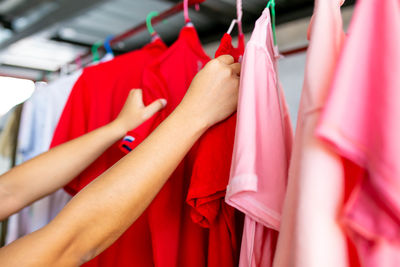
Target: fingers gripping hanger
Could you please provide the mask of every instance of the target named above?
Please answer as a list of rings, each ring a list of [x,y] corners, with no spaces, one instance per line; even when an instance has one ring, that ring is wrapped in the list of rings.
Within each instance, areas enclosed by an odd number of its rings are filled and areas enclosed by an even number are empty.
[[[271,21],[272,26],[273,36],[274,41],[274,45],[277,45],[276,32],[276,23],[275,6],[275,0],[269,0],[269,1],[266,8],[269,8],[271,13],[271,17],[272,23]]]

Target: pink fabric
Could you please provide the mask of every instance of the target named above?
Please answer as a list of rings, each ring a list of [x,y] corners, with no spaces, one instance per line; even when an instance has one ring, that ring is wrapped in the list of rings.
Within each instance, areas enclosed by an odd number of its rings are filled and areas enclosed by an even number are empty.
[[[251,38],[248,44],[243,58],[236,131],[230,179],[226,195],[226,202],[246,214],[240,260],[240,266],[271,266],[275,249],[277,233],[280,224],[281,212],[286,187],[287,173],[292,141],[292,131],[285,99],[277,79],[276,68],[277,51],[273,44],[270,20],[269,10],[265,9],[262,15],[257,22]]]
[[[310,42],[307,57],[305,76],[299,112],[293,152],[289,172],[288,190],[285,201],[281,228],[274,266],[279,267],[322,267],[343,267],[348,266],[346,237],[336,219],[342,206],[344,194],[344,183],[340,158],[328,149],[326,145],[314,135],[321,110],[325,103],[344,38],[340,10],[341,0],[328,1],[324,0],[316,0],[312,20],[309,29]]]
[[[338,154],[344,158],[346,162],[358,166],[360,170],[359,177],[352,175],[345,178],[357,182],[345,207],[342,218],[351,237],[356,246],[363,266],[368,267],[400,266],[400,162],[399,158],[400,144],[400,0],[373,1],[369,0],[358,0],[346,43],[335,75],[332,89],[318,129],[318,135],[330,143]],[[345,174],[349,173],[351,165],[345,164]]]

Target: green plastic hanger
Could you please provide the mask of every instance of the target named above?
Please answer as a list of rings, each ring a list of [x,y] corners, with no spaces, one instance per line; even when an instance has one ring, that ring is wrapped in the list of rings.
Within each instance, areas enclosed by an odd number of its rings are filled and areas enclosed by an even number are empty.
[[[98,42],[94,43],[91,49],[92,55],[92,60],[93,62],[97,62],[100,60],[99,51],[98,53],[99,46],[100,48],[103,44],[103,42],[101,41],[96,41]]]
[[[275,9],[276,3],[275,5],[275,0],[269,0],[268,5],[267,3],[267,8],[269,8],[271,13],[272,27],[274,43],[274,45],[277,45],[276,32],[276,20]]]
[[[152,37],[153,36],[156,34],[157,34],[152,25],[152,21],[151,23],[152,18],[157,16],[160,14],[156,11],[153,11],[149,12],[146,18],[146,23],[148,31]]]

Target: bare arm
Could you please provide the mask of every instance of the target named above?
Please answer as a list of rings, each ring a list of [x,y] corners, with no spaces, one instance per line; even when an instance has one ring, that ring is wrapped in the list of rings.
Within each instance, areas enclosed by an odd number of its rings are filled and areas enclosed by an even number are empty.
[[[49,225],[38,231],[19,240],[0,250],[0,262],[2,266],[77,266],[97,255],[114,242],[135,220],[144,210],[159,191],[170,175],[194,143],[208,127],[226,118],[236,109],[239,79],[240,64],[233,64],[233,59],[228,56],[223,56],[211,62],[197,75],[183,101],[171,115],[138,147],[79,193]]]
[[[69,182],[86,168],[109,147],[121,138],[128,131],[138,126],[164,106],[160,100],[146,107],[143,104],[141,90],[132,90],[128,98],[124,107],[118,117],[111,123],[82,136],[59,146],[14,168],[8,172],[0,176],[0,221],[33,202],[57,190]]]

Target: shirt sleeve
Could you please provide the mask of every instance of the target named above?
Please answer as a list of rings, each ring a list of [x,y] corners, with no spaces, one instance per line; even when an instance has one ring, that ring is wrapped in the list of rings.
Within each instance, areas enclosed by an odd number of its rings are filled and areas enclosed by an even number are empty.
[[[149,119],[133,130],[128,132],[120,143],[119,146],[120,149],[127,154],[128,153],[136,148],[152,131],[156,126],[157,124],[157,114],[155,114]]]
[[[225,193],[228,182],[233,148],[234,137],[235,133],[236,115],[233,115],[232,117],[208,130],[199,141],[197,151],[194,162],[190,185],[187,198],[187,202],[192,208],[191,216],[193,221],[204,227],[210,227],[220,212],[221,206],[225,204],[224,201]]]
[[[150,104],[154,101],[160,98],[167,99],[167,106],[162,110],[153,115],[153,116],[143,123],[136,128],[128,132],[119,144],[120,150],[127,154],[128,153],[136,148],[161,122],[163,117],[171,112],[172,107],[168,106],[168,98],[162,93],[166,87],[161,80],[157,76],[157,71],[149,67],[144,70],[142,80],[142,89],[143,101],[146,106]]]
[[[190,215],[193,222],[209,230],[208,243],[209,247],[208,260],[208,266],[237,266],[239,255],[239,241],[243,228],[239,227],[242,219],[238,213],[234,208],[230,206],[224,201],[229,177],[235,132],[236,114],[223,122],[215,126],[206,132],[197,144],[194,154],[193,168],[187,198],[187,203],[191,206]]]

